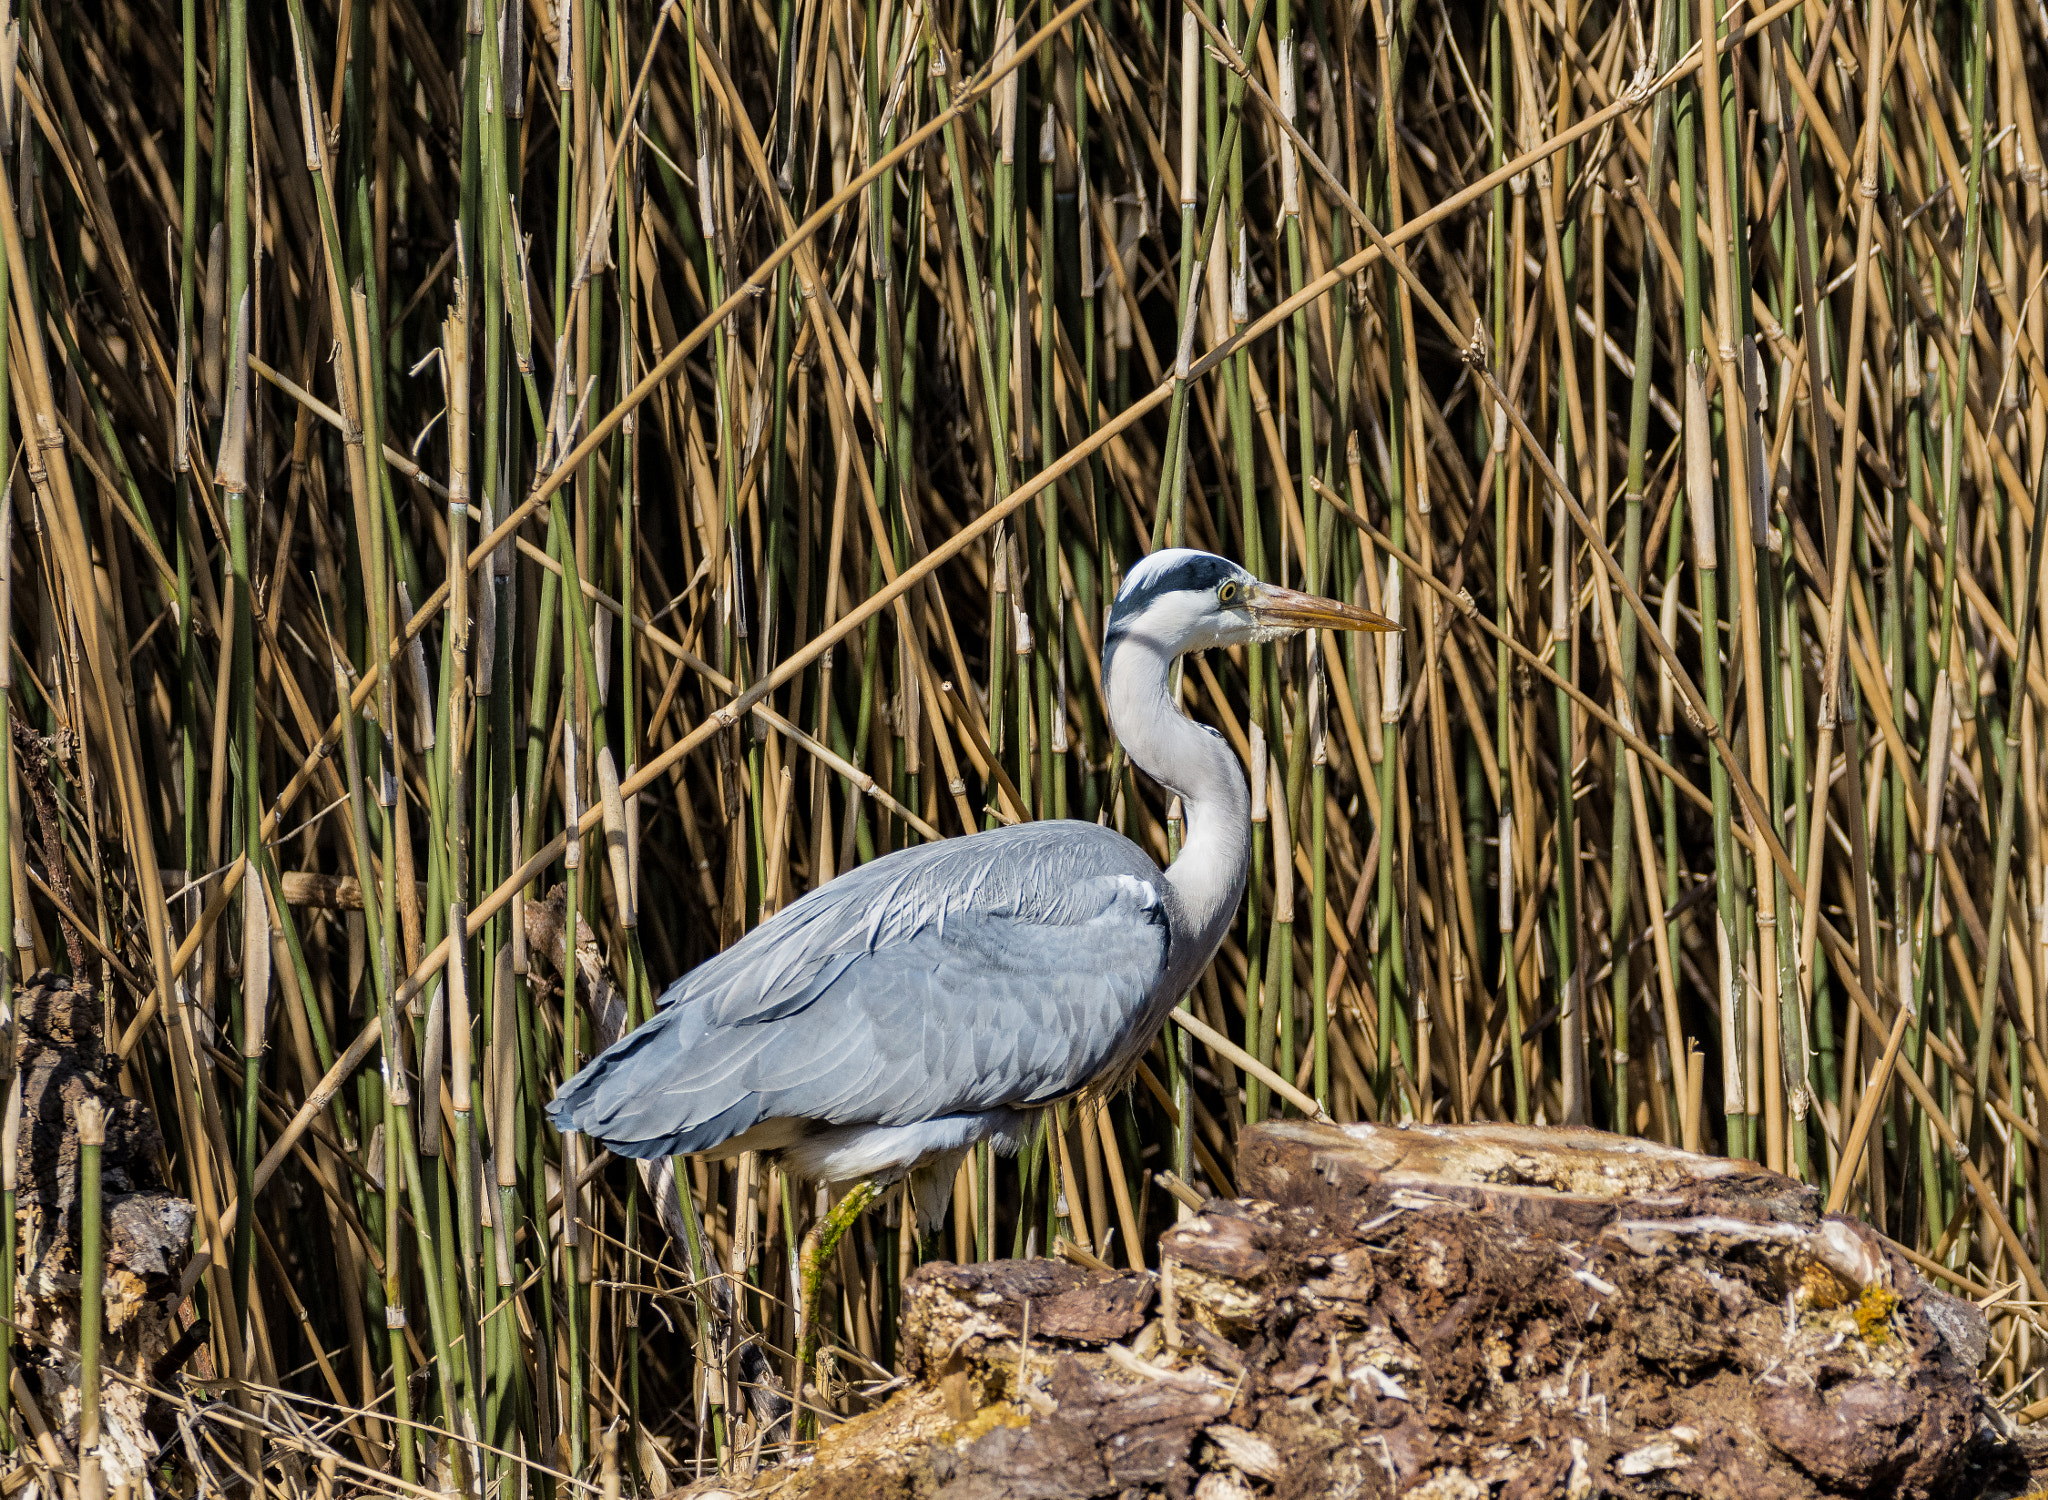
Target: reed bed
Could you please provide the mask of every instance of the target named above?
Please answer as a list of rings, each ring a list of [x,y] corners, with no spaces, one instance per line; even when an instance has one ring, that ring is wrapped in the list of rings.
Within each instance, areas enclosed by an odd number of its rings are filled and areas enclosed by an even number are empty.
[[[162,1122],[165,1178],[200,1209],[182,1322],[207,1328],[166,1395],[179,1422],[160,1481],[346,1490],[660,1491],[697,1474],[764,1463],[890,1388],[900,1287],[920,1251],[893,1205],[872,1211],[829,1270],[818,1327],[799,1329],[795,1252],[824,1199],[754,1158],[639,1173],[545,1123],[552,1090],[684,971],[836,873],[904,845],[1036,817],[1105,819],[1166,860],[1177,809],[1115,751],[1098,696],[1102,621],[1124,568],[1155,547],[1190,544],[1401,618],[1398,638],[1321,638],[1188,660],[1184,703],[1237,747],[1256,786],[1252,887],[1230,940],[1126,1095],[1058,1108],[1026,1154],[968,1161],[934,1254],[1141,1263],[1182,1200],[1230,1191],[1238,1134],[1265,1117],[1582,1123],[1758,1160],[1874,1221],[1994,1318],[1988,1379],[2014,1412],[2047,1412],[2048,958],[2040,507],[2048,452],[2041,91],[2048,13],[2018,0],[1429,0],[1070,0],[668,0],[36,0],[9,10],[0,75],[0,431],[5,443],[0,911],[9,987],[53,966],[96,987],[125,1081]],[[4,1443],[67,1494],[67,1434],[0,1381]]]

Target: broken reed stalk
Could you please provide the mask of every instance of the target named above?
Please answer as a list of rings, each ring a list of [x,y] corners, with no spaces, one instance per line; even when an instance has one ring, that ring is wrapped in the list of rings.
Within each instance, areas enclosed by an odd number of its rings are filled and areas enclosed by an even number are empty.
[[[9,985],[62,955],[69,914],[148,990],[111,989],[132,1087],[156,1101],[205,1258],[189,1277],[217,1373],[361,1410],[351,1429],[408,1482],[551,1485],[553,1471],[654,1492],[732,1458],[774,1457],[795,1433],[745,1393],[814,1339],[808,1403],[847,1413],[889,1372],[913,1233],[878,1209],[802,1284],[817,1198],[767,1162],[675,1163],[676,1213],[541,1112],[614,1022],[526,954],[526,915],[558,889],[640,1022],[663,984],[834,874],[900,846],[1036,816],[1104,820],[1162,861],[1178,847],[1172,802],[1114,750],[1099,695],[1102,626],[1125,569],[1157,545],[1196,545],[1403,618],[1403,637],[1221,652],[1185,664],[1183,702],[1246,759],[1255,797],[1246,913],[1127,1093],[1054,1119],[1017,1160],[975,1152],[938,1254],[1054,1247],[1140,1264],[1187,1192],[1233,1190],[1237,1133],[1279,1110],[1355,1119],[1584,1119],[1780,1166],[1985,1287],[2040,1275],[2016,1228],[2040,1216],[2044,1009],[2039,504],[2048,416],[2038,15],[2015,3],[1612,7],[1089,3],[937,11],[430,0],[265,14],[236,0],[131,0],[120,24],[46,7],[25,16],[16,60],[46,109],[2,88],[0,418],[27,434],[2,544],[0,907]],[[1993,1309],[2000,1389],[2025,1383],[2045,1353],[2025,1320]],[[53,745],[47,772],[12,760],[14,726]]]

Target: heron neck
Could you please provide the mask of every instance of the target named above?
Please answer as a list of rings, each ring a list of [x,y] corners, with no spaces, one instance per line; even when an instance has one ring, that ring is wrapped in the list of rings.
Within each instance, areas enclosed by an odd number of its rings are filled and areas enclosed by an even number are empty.
[[[1164,873],[1182,909],[1183,931],[1177,931],[1172,967],[1190,971],[1177,977],[1184,986],[1209,961],[1234,915],[1244,887],[1249,854],[1249,807],[1247,785],[1235,755],[1220,737],[1182,715],[1168,687],[1173,653],[1141,635],[1127,634],[1111,640],[1103,662],[1107,707],[1112,727],[1133,763],[1180,797],[1186,834],[1178,855]]]

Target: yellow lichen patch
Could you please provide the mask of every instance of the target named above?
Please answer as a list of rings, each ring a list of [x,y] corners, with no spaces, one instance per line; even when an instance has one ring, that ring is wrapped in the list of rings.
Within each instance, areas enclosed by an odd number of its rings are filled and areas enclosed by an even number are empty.
[[[946,1432],[946,1440],[956,1445],[965,1445],[999,1427],[1023,1428],[1029,1426],[1029,1414],[1008,1402],[997,1402],[984,1407],[966,1420],[955,1425]]]
[[[1888,1342],[1891,1336],[1889,1320],[1900,1300],[1896,1294],[1875,1285],[1865,1287],[1857,1302],[1854,1314],[1858,1334],[1867,1343],[1875,1345]]]
[[[1817,1260],[1811,1260],[1805,1266],[1801,1274],[1800,1289],[1808,1305],[1819,1310],[1832,1310],[1843,1306],[1851,1300],[1851,1290],[1833,1271]]]

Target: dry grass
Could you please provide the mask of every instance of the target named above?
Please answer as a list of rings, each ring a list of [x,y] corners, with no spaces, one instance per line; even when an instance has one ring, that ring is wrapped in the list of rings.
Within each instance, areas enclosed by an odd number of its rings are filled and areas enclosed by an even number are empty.
[[[688,1169],[696,1211],[667,1234],[640,1179],[567,1150],[538,1111],[614,1020],[642,1017],[665,982],[835,872],[906,843],[1044,815],[1108,819],[1166,858],[1173,809],[1113,753],[1097,690],[1104,597],[1145,550],[1182,541],[1402,616],[1386,645],[1331,638],[1190,662],[1185,696],[1268,780],[1250,900],[1191,1010],[1341,1118],[1584,1121],[1762,1160],[1870,1217],[1995,1311],[1991,1383],[2019,1407],[2040,1395],[2048,984],[2039,505],[2048,437],[2039,97],[2048,14],[2017,0],[1752,0],[1703,56],[1713,0],[1039,6],[511,0],[38,0],[9,34],[0,413],[11,461],[0,900],[12,910],[13,981],[53,964],[102,986],[131,1089],[155,1107],[207,1261],[183,1316],[211,1319],[168,1468],[263,1461],[287,1488],[589,1482],[648,1489],[781,1447],[745,1387],[790,1381],[792,1251],[820,1203],[756,1162]],[[1027,1157],[970,1163],[940,1253],[1140,1256],[1186,1186],[1229,1193],[1236,1133],[1284,1104],[1225,1053],[1171,1027],[1130,1096],[1059,1118]],[[894,1298],[913,1251],[887,1210],[839,1256],[818,1405],[852,1411],[892,1375]],[[544,897],[582,914],[598,988],[570,992],[521,924]]]

